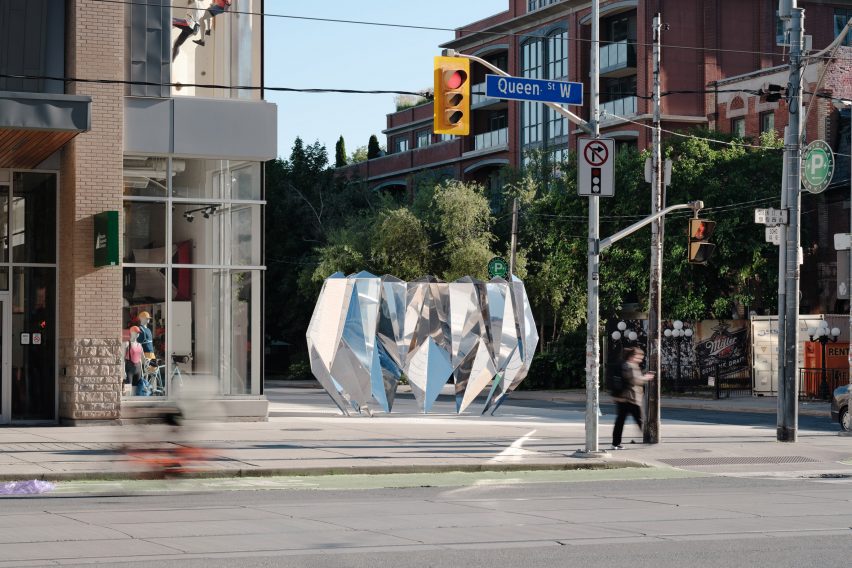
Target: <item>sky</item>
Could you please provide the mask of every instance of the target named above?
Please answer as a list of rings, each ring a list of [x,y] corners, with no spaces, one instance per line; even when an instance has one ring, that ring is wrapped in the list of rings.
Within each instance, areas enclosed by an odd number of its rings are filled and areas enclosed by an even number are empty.
[[[438,45],[454,38],[453,32],[409,29],[291,19],[267,16],[265,20],[265,83],[266,87],[332,88],[419,91],[432,87],[432,57],[441,53]],[[386,126],[386,115],[395,110],[394,95],[285,93],[266,91],[266,100],[278,104],[278,155],[286,159],[289,155],[295,138],[299,136],[307,143],[318,141],[325,145],[332,162],[337,138],[343,134],[348,155],[359,146],[366,146],[371,134],[377,134],[381,146],[387,143],[382,131]],[[306,2],[291,0],[265,0],[265,13],[270,14],[409,24],[455,29],[507,9],[510,0],[430,0],[426,2],[406,0],[333,0]]]

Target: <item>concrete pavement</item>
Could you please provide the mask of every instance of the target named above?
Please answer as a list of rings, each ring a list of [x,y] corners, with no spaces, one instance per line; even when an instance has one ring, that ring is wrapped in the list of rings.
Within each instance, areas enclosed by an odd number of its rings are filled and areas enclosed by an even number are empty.
[[[148,466],[121,450],[126,445],[172,448],[191,444],[208,448],[208,459],[198,467],[200,474],[211,476],[307,475],[327,474],[606,468],[635,466],[676,467],[689,471],[751,475],[852,475],[852,446],[828,421],[828,410],[817,409],[825,420],[803,414],[799,444],[775,443],[774,418],[765,412],[771,403],[752,399],[748,405],[763,405],[764,413],[738,406],[739,400],[679,402],[683,404],[710,404],[714,410],[675,409],[667,399],[663,414],[663,443],[652,446],[641,445],[641,436],[636,426],[629,423],[625,432],[626,449],[595,459],[575,457],[574,452],[584,446],[583,398],[574,393],[519,393],[494,416],[455,415],[451,397],[441,397],[430,415],[416,415],[413,398],[401,393],[393,415],[340,417],[325,394],[319,390],[272,387],[266,390],[271,402],[269,422],[201,424],[175,432],[163,425],[99,427],[0,427],[0,479],[102,479],[143,477]],[[611,407],[604,403],[600,432],[601,448],[607,448],[612,425]]]

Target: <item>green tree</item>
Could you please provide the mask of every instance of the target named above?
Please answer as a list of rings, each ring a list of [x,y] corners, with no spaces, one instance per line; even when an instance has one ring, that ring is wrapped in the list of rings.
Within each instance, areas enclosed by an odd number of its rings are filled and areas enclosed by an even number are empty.
[[[335,146],[335,167],[338,168],[343,167],[347,165],[347,156],[346,152],[344,139],[341,134]]]
[[[368,142],[367,151],[367,159],[373,159],[379,157],[381,153],[381,149],[376,135],[371,135]]]
[[[472,183],[465,183],[454,180],[447,180],[442,182],[435,188],[432,202],[434,214],[431,220],[437,233],[442,239],[442,262],[439,266],[439,276],[445,280],[450,281],[468,275],[478,278],[487,278],[487,263],[494,255],[490,247],[494,239],[490,230],[493,222],[493,218],[482,186]]]
[[[377,274],[390,274],[407,281],[413,280],[427,274],[430,268],[431,258],[428,233],[424,224],[406,207],[380,211],[372,238],[372,255]]]
[[[358,163],[366,161],[368,159],[366,146],[360,146],[353,151],[350,157],[350,163]]]

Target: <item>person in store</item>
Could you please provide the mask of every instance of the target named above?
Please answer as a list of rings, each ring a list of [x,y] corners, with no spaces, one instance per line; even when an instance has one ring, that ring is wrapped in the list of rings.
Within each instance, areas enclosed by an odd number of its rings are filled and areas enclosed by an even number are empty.
[[[211,19],[228,10],[232,3],[232,0],[211,0],[211,3],[207,10],[201,18],[199,22],[201,26],[202,34],[201,38],[197,40],[193,40],[193,42],[201,46],[205,46],[205,36],[211,35],[212,27]]]

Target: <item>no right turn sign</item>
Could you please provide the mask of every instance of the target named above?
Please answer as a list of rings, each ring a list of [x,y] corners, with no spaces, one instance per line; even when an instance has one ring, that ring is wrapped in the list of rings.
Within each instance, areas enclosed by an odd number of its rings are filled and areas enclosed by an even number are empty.
[[[583,196],[595,196],[610,197],[614,196],[614,177],[613,170],[615,143],[613,139],[593,138],[586,138],[580,137],[578,141],[578,195]]]

